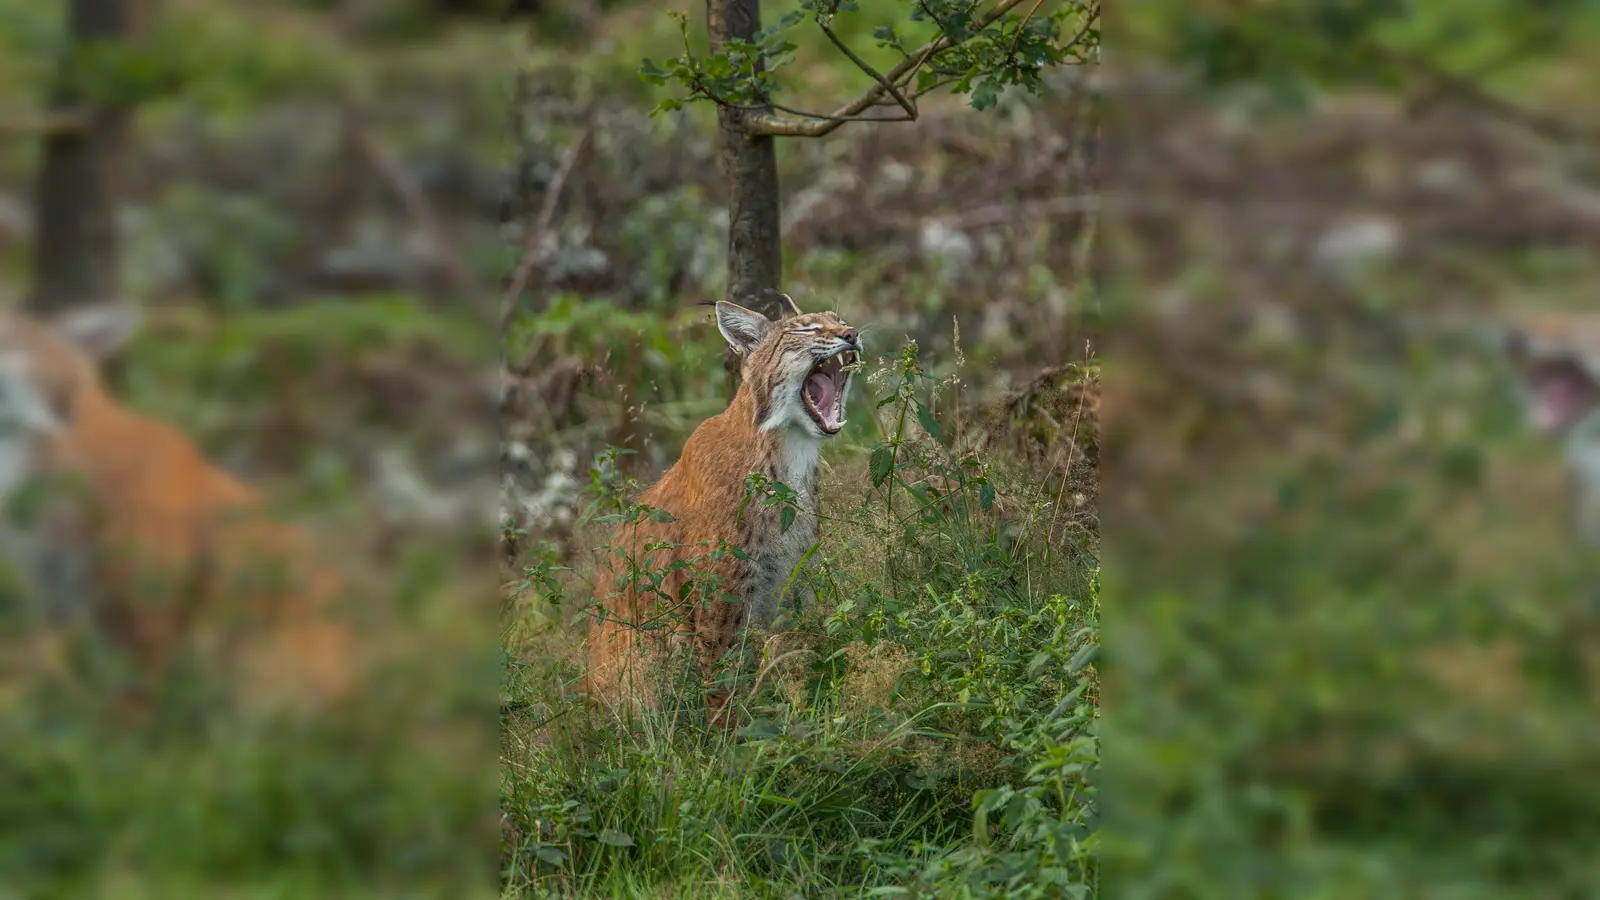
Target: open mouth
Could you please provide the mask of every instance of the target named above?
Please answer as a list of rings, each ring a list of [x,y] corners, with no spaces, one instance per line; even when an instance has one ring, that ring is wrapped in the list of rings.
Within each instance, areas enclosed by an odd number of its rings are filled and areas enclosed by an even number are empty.
[[[1573,360],[1560,360],[1539,365],[1528,373],[1527,380],[1530,397],[1530,412],[1533,424],[1539,430],[1549,433],[1564,430],[1600,406],[1600,387],[1584,368]]]
[[[859,360],[859,354],[852,350],[846,350],[820,361],[814,365],[804,382],[802,392],[803,403],[808,413],[824,434],[836,435],[845,423],[845,395],[851,374]]]

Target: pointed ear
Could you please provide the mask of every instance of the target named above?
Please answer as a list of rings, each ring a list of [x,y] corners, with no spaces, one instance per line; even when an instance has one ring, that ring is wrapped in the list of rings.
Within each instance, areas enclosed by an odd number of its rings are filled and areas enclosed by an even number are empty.
[[[121,302],[112,302],[72,309],[55,317],[51,323],[58,333],[96,360],[102,360],[119,352],[138,328],[141,314],[136,306]]]
[[[800,316],[802,313],[792,298],[785,293],[777,292],[779,306],[782,318],[791,318]]]
[[[756,348],[771,327],[771,321],[761,314],[727,301],[717,301],[716,306],[716,318],[719,330],[731,348],[742,355],[746,355]]]

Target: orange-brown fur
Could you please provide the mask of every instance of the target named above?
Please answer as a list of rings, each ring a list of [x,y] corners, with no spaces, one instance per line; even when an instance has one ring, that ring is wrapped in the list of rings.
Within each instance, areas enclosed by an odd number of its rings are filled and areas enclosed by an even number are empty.
[[[760,344],[743,353],[742,384],[726,410],[704,421],[689,437],[677,462],[638,498],[640,503],[669,512],[673,520],[661,523],[643,516],[637,524],[620,525],[599,565],[595,598],[605,614],[589,628],[590,696],[608,703],[651,690],[670,649],[690,648],[701,676],[708,679],[747,623],[768,627],[776,620],[782,593],[798,560],[817,538],[818,450],[827,435],[799,420],[783,419],[811,357],[844,346],[859,351],[858,334],[831,312],[803,315],[785,298],[785,317],[774,324]],[[787,532],[780,528],[781,505],[766,505],[758,495],[745,504],[747,476],[753,472],[784,483],[799,493],[799,511]],[[642,569],[664,571],[659,592],[617,583],[628,575],[630,557]],[[710,690],[713,709],[721,710],[731,693],[724,686]],[[721,550],[723,543],[743,550],[748,559]],[[680,600],[680,593],[693,578],[700,586]],[[783,329],[814,327],[811,334],[793,335]],[[660,542],[671,545],[645,553],[645,546]],[[665,571],[687,560],[692,567]],[[666,626],[642,631],[640,624]],[[719,304],[719,317],[732,304]],[[707,584],[708,575],[717,586],[713,592]]]
[[[336,573],[313,562],[303,534],[268,517],[258,492],[210,463],[177,429],[121,406],[103,387],[93,349],[79,346],[50,324],[16,314],[0,313],[0,357],[26,368],[25,384],[34,384],[57,425],[33,436],[28,467],[34,476],[67,476],[86,491],[57,495],[50,515],[25,527],[34,530],[24,552],[7,554],[18,568],[35,576],[33,587],[57,619],[81,612],[131,655],[147,675],[160,675],[184,645],[215,653],[236,666],[248,703],[335,697],[350,688],[352,635],[328,614],[343,584]],[[45,559],[68,559],[83,574],[77,580],[53,583]]]

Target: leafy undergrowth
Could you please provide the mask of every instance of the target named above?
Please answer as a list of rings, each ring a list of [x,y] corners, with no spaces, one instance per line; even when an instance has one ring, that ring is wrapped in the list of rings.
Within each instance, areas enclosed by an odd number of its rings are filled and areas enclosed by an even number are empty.
[[[617,719],[589,711],[575,694],[584,628],[592,614],[582,565],[563,567],[553,551],[525,559],[508,607],[503,748],[504,863],[507,896],[717,897],[871,896],[1072,897],[1096,894],[1098,707],[1094,661],[1098,646],[1098,571],[1092,532],[1050,535],[1069,481],[952,453],[928,399],[938,387],[921,372],[913,348],[866,380],[886,389],[879,408],[884,437],[873,445],[829,453],[822,542],[801,574],[797,616],[788,630],[752,635],[738,669],[741,727],[708,729],[700,688],[687,680],[671,684],[654,710]],[[610,523],[649,514],[613,476],[614,451],[595,460],[589,516]],[[750,502],[787,503],[793,494],[773,484]]]

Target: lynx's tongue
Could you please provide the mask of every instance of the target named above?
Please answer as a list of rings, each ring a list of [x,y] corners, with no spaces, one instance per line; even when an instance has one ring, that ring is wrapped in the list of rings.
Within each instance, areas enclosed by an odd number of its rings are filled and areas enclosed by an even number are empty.
[[[813,405],[831,424],[836,414],[835,403],[837,396],[837,388],[832,374],[822,371],[815,371],[808,377],[805,387],[807,394]]]
[[[845,366],[855,364],[858,355],[853,351],[845,351],[817,363],[803,382],[803,402],[812,419],[826,435],[838,434],[844,423],[844,394],[850,375]]]
[[[1561,430],[1584,415],[1600,401],[1600,389],[1581,372],[1572,367],[1550,367],[1531,381],[1531,417],[1536,428],[1549,432]]]

